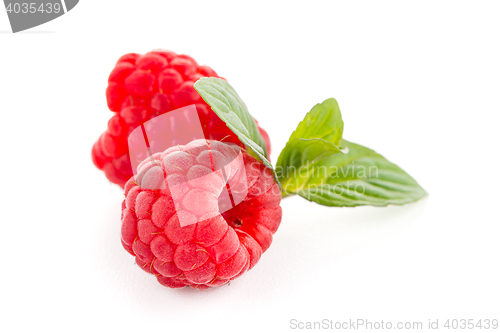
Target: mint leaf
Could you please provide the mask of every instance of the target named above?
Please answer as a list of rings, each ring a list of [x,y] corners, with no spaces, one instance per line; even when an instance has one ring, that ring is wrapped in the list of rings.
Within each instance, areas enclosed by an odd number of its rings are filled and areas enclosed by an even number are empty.
[[[348,148],[348,153],[331,155],[321,161],[305,176],[297,176],[296,183],[301,185],[297,187],[289,186],[296,193],[310,201],[329,206],[357,206],[362,205],[385,206],[389,204],[400,205],[416,201],[422,198],[426,193],[415,180],[400,168],[369,148],[342,140],[340,146]]]
[[[337,101],[333,98],[316,105],[306,116],[293,133],[279,157],[277,164],[277,174],[283,188],[283,196],[297,194],[317,203],[329,206],[354,206],[365,205],[384,206],[390,204],[400,205],[418,200],[426,194],[424,190],[407,173],[374,151],[362,146],[342,140],[343,123]]]
[[[338,146],[342,136],[344,124],[342,119],[340,110],[337,102],[334,98],[330,98],[319,104],[316,104],[300,123],[292,134],[289,140],[300,138],[305,139],[318,138],[332,143],[337,146]]]
[[[302,187],[309,177],[306,176],[313,172],[320,161],[333,154],[342,153],[338,146],[342,136],[343,128],[343,123],[339,107],[337,101],[333,98],[325,100],[323,103],[315,105],[300,123],[290,137],[285,147],[280,154],[277,163],[277,174],[285,192],[284,194],[295,192]],[[304,176],[297,177],[297,172]]]
[[[266,166],[273,170],[276,180],[279,184],[274,168],[267,158],[267,150],[265,142],[258,129],[254,120],[248,111],[247,108],[232,86],[226,81],[218,78],[208,77],[204,77],[195,82],[194,87],[205,101],[210,105],[212,109],[238,137],[242,143],[246,145]]]

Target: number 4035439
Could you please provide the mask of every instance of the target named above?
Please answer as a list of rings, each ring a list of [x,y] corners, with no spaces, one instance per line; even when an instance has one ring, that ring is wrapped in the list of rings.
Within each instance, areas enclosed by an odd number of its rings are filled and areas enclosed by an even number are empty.
[[[490,319],[477,320],[471,319],[465,320],[467,319],[449,319],[445,322],[444,327],[448,329],[486,329],[484,330],[492,329],[496,330],[499,326],[498,320],[494,319],[490,320]]]
[[[18,14],[20,13],[24,14],[33,13],[31,14],[38,13],[48,13],[46,14],[56,13],[56,14],[61,12],[62,8],[60,3],[43,3],[39,4],[33,3],[9,3],[6,9],[8,13],[14,13]]]

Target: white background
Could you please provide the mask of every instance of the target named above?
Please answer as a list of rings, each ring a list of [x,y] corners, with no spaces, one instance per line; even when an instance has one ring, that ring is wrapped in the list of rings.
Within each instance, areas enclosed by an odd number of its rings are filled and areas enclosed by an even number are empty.
[[[86,0],[59,19],[13,36],[4,9],[0,10],[0,96],[2,157],[1,162],[1,295],[0,330],[4,332],[258,332],[290,331],[290,320],[306,321],[364,319],[374,321],[419,321],[457,319],[500,319],[499,164],[500,60],[500,3],[496,1],[384,1],[218,2]],[[165,289],[133,263],[133,259],[120,245],[120,213],[123,191],[110,183],[91,163],[90,149],[110,118],[104,95],[109,73],[120,55],[130,52],[144,53],[160,47],[191,55],[201,64],[210,65],[236,88],[262,126],[269,132],[273,145],[272,161],[276,160],[291,132],[310,108],[330,97],[338,99],[345,123],[344,138],[373,148],[403,168],[430,193],[420,202],[400,207],[327,208],[294,197],[283,200],[283,220],[272,245],[255,268],[226,287],[202,292],[189,289],[177,290]]]

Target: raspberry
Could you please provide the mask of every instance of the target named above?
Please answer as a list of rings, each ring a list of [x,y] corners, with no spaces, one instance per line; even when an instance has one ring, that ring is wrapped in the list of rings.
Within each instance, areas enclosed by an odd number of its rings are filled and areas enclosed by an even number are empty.
[[[146,121],[159,115],[192,104],[196,105],[206,139],[222,140],[244,146],[237,137],[211,109],[203,100],[193,86],[200,77],[219,77],[210,67],[198,65],[194,59],[186,55],[178,55],[169,51],[153,51],[144,55],[134,54],[126,54],[119,59],[109,76],[106,93],[108,108],[115,113],[109,120],[107,129],[93,146],[92,151],[92,158],[96,167],[104,172],[106,176],[110,181],[123,187],[125,183],[133,174],[130,162],[127,141],[128,135],[138,126]],[[266,143],[269,154],[270,152],[270,143],[268,135],[262,128],[258,127]]]
[[[282,215],[280,204],[281,194],[270,169],[247,153],[244,149],[234,144],[215,141],[196,140],[186,145],[174,147],[153,155],[139,164],[137,176],[131,178],[124,187],[125,195],[122,212],[121,238],[123,247],[135,257],[136,262],[143,270],[154,275],[161,285],[172,288],[192,287],[200,290],[224,285],[254,267],[271,243],[273,234],[277,231]]]

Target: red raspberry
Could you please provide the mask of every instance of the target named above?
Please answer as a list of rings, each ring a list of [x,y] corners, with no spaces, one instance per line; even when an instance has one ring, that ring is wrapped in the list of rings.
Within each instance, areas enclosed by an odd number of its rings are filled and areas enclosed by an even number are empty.
[[[197,108],[206,139],[222,140],[243,146],[237,137],[211,109],[203,100],[193,86],[200,77],[219,77],[209,66],[199,66],[194,59],[186,55],[178,55],[169,51],[153,51],[144,55],[134,54],[126,54],[120,58],[109,76],[106,94],[109,109],[115,113],[109,120],[107,129],[93,146],[92,151],[92,158],[96,167],[104,172],[106,176],[110,181],[123,187],[125,183],[133,174],[130,163],[127,142],[128,135],[138,126],[149,119],[184,106],[195,104]],[[258,127],[266,142],[268,153],[270,153],[270,142],[267,133]]]
[[[195,140],[187,145],[172,147],[145,160],[138,167],[138,175],[130,179],[125,186],[125,198],[122,213],[122,246],[136,258],[136,262],[143,270],[154,275],[162,285],[172,288],[190,287],[202,289],[224,285],[254,267],[263,252],[267,250],[280,223],[282,215],[280,204],[281,194],[270,170],[237,145],[215,141]],[[231,195],[231,201],[223,199],[223,193]]]

